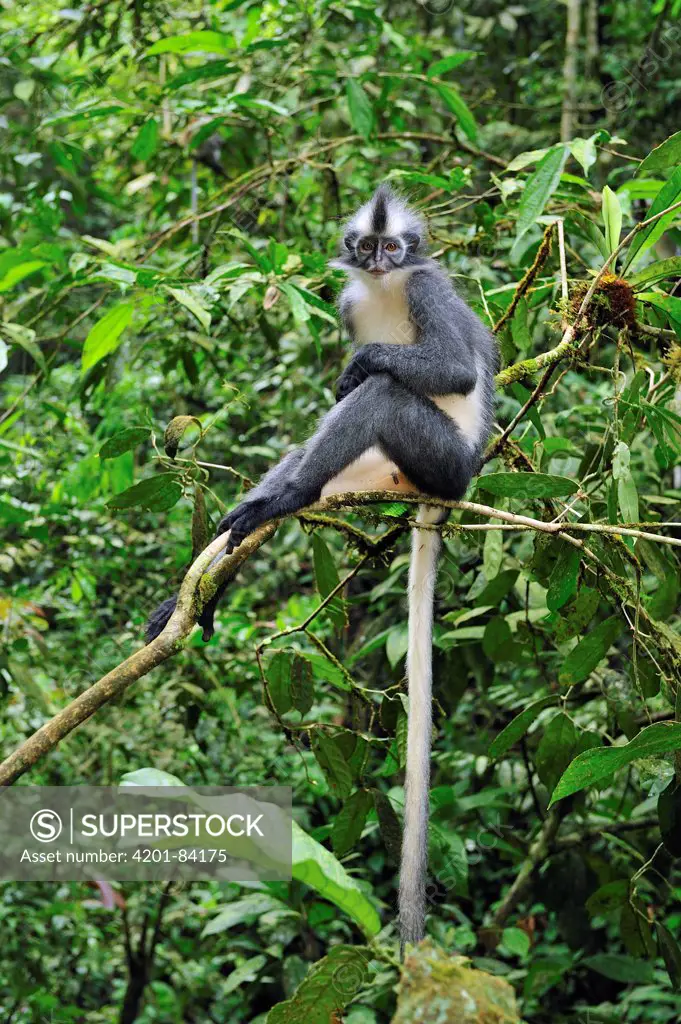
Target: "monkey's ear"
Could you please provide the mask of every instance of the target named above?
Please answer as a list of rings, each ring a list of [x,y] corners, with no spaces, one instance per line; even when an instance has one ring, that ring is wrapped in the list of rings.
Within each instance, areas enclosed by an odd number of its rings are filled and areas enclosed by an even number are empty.
[[[358,237],[356,232],[353,232],[346,235],[343,240],[343,243],[346,249],[350,250],[350,251],[354,249],[354,245]]]
[[[414,253],[417,249],[421,240],[419,235],[415,232],[404,232],[403,238],[409,252]]]

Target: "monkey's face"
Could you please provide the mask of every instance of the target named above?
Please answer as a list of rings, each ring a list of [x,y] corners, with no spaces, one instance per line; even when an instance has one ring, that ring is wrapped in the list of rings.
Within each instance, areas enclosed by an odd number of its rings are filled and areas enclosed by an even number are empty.
[[[416,254],[421,239],[414,233],[406,233],[402,235],[389,236],[374,234],[361,235],[356,232],[350,232],[343,238],[343,250],[339,259],[331,264],[344,269],[352,269],[364,272],[374,277],[382,277],[398,269],[405,269],[423,262]]]

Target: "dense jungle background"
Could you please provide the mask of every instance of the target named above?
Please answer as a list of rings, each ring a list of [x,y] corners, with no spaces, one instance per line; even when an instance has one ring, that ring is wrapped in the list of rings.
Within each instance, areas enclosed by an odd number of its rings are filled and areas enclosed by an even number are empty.
[[[566,3],[428,0],[211,0],[200,2],[1,0],[0,63],[0,732],[3,758],[141,645],[145,615],[176,586],[222,513],[334,403],[334,383],[349,352],[333,307],[344,277],[329,267],[343,219],[388,179],[428,217],[433,249],[461,293],[496,332],[502,357],[495,438],[469,498],[487,510],[455,510],[448,523],[437,593],[428,942],[401,967],[394,923],[407,699],[403,670],[410,505],[394,502],[289,519],[243,565],[218,611],[216,636],[205,645],[198,630],[177,655],[124,689],[42,756],[26,760],[16,786],[141,783],[291,785],[297,826],[292,883],[0,884],[0,1021],[31,1022],[378,1024],[385,1022],[662,1022],[679,1020],[681,962],[681,641],[679,636],[681,467],[681,21],[680,0],[570,0]]]

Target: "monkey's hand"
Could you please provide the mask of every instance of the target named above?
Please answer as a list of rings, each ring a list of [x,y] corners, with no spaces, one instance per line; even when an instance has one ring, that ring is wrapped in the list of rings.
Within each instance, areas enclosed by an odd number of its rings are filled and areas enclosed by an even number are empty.
[[[340,402],[366,380],[369,374],[355,356],[352,359],[339,378],[336,384],[336,401]]]

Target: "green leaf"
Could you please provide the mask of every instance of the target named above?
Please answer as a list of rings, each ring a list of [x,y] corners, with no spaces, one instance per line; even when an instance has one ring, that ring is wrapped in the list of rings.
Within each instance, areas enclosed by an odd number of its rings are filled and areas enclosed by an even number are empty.
[[[331,843],[336,856],[341,857],[349,853],[360,838],[366,821],[367,816],[373,805],[373,799],[371,794],[368,790],[360,789],[353,793],[345,802],[340,812],[336,815],[331,832]]]
[[[0,324],[0,332],[10,343],[18,346],[28,353],[44,373],[47,372],[47,366],[45,358],[39,346],[35,340],[36,336],[36,332],[32,329],[19,324],[4,322]]]
[[[118,348],[122,333],[132,320],[135,307],[131,301],[113,306],[91,329],[86,338],[82,352],[81,368],[84,373]]]
[[[348,103],[351,124],[355,132],[367,138],[373,133],[375,118],[372,102],[361,83],[352,77],[346,81],[346,96]]]
[[[162,473],[150,478],[146,479],[116,495],[107,502],[107,507],[113,510],[121,510],[138,507],[150,511],[164,511],[175,505],[182,495],[182,488],[175,473]]]
[[[406,624],[401,623],[391,628],[387,636],[386,645],[386,655],[392,668],[395,668],[406,654],[408,647],[408,629]]]
[[[674,777],[658,797],[657,808],[660,831],[665,848],[674,857],[681,857],[681,787]]]
[[[600,598],[597,590],[581,586],[574,603],[565,616],[558,624],[556,630],[556,638],[558,642],[562,643],[582,633],[587,627],[594,617],[598,608]]]
[[[157,42],[147,49],[145,56],[149,56],[164,53],[210,53],[223,54],[231,52],[235,46],[234,37],[215,31],[203,30],[168,37]]]
[[[518,352],[524,355],[529,352],[532,340],[528,320],[528,307],[526,298],[523,296],[518,302],[511,321],[511,332],[512,338]]]
[[[324,898],[335,904],[352,918],[367,936],[371,937],[380,931],[380,918],[373,904],[356,882],[346,872],[335,856],[323,846],[308,835],[293,820],[293,877],[313,888]]]
[[[681,325],[681,298],[671,295],[664,295],[654,292],[642,292],[638,295],[638,299],[664,311],[675,324]]]
[[[258,918],[267,913],[278,911],[283,914],[290,914],[294,913],[286,904],[267,893],[261,892],[256,892],[229,904],[219,909],[217,916],[210,920],[201,933],[202,937],[222,933],[239,924]]]
[[[506,619],[499,615],[489,621],[484,630],[482,645],[483,651],[487,657],[496,663],[505,662],[512,651],[512,633]]]
[[[628,984],[645,984],[654,981],[654,973],[652,964],[634,957],[622,954],[608,953],[601,953],[582,959],[582,964],[611,980]]]
[[[572,229],[589,240],[598,251],[605,261],[610,254],[604,235],[592,220],[577,211],[571,211],[569,215],[569,222]]]
[[[437,61],[428,67],[426,73],[429,78],[439,77],[456,68],[466,61],[478,56],[477,51],[460,51]]]
[[[313,965],[292,998],[273,1006],[267,1015],[266,1024],[328,1024],[332,1021],[341,1019],[340,1013],[357,995],[360,989],[372,976],[368,966],[374,954],[366,947],[338,945],[332,947],[327,956]]]
[[[476,594],[469,593],[468,600],[475,598],[478,606],[482,607],[487,605],[494,606],[500,603],[500,601],[510,593],[514,586],[519,574],[517,569],[506,569],[499,573],[493,580],[486,582],[484,589]]]
[[[509,163],[506,168],[506,173],[520,170],[533,163],[539,163],[549,151],[547,148],[530,151],[524,151],[514,157]]]
[[[6,272],[0,281],[0,293],[8,291],[25,278],[48,265],[44,260],[30,260],[11,267]]]
[[[211,313],[205,307],[195,293],[185,289],[179,289],[167,287],[167,291],[182,305],[193,314],[205,330],[209,329],[211,321]]]
[[[503,930],[501,940],[506,949],[512,953],[522,958],[526,957],[530,949],[530,939],[527,933],[523,929],[515,927],[510,927]]]
[[[560,545],[559,554],[549,579],[549,585],[546,598],[547,607],[552,611],[557,611],[576,593],[580,562],[580,551],[563,540]]]
[[[566,161],[567,151],[566,146],[560,145],[549,149],[527,181],[519,204],[516,234],[517,241],[535,224],[538,217],[542,214],[549,199],[557,187]]]
[[[320,296],[297,284],[290,283],[289,287],[300,295],[311,314],[320,317],[330,323],[334,328],[338,328],[338,318],[334,306],[321,298]]]
[[[586,680],[607,654],[610,647],[623,631],[624,625],[620,616],[614,615],[598,624],[586,634],[566,657],[559,672],[559,680],[561,684],[572,685]]]
[[[679,209],[659,219],[637,233],[634,237],[627,252],[624,264],[624,271],[642,254],[659,239],[671,222],[679,216]],[[681,194],[681,166],[676,168],[669,180],[661,188],[646,215],[646,220],[660,213],[678,201]]]
[[[293,657],[291,668],[291,696],[294,708],[304,717],[310,710],[314,701],[314,685],[312,667],[306,658],[296,653]]]
[[[278,651],[269,659],[266,670],[266,676],[270,697],[277,713],[281,716],[294,708],[303,716],[307,714],[311,708],[314,700],[314,684],[311,664],[306,658],[296,652]]]
[[[630,451],[628,446],[622,441],[618,441],[614,448],[612,460],[613,476],[615,480],[623,479],[629,473],[630,465]]]
[[[333,792],[342,799],[347,798],[352,790],[352,773],[340,746],[333,737],[320,732],[313,733],[312,744],[313,752]]]
[[[243,983],[251,983],[255,981],[259,972],[260,972],[267,962],[267,958],[264,954],[259,954],[250,958],[232,970],[221,986],[221,992],[226,996],[230,993],[236,991]]]
[[[299,290],[286,281],[279,281],[278,286],[288,297],[294,319],[297,325],[301,325],[310,319],[310,311],[307,303]]]
[[[98,454],[101,459],[109,459],[114,458],[132,449],[149,438],[150,434],[149,428],[126,428],[118,432],[106,441],[102,446]]]
[[[638,494],[635,482],[631,473],[627,472],[617,482],[618,503],[622,518],[623,523],[637,523],[639,520],[639,515]]]
[[[277,713],[282,716],[293,708],[293,702],[291,688],[291,671],[292,653],[285,651],[281,651],[273,654],[269,660],[265,671],[270,697]]]
[[[13,93],[15,97],[23,102],[27,103],[30,99],[35,89],[36,82],[32,79],[23,79],[16,83],[13,88]]]
[[[628,277],[629,282],[635,290],[639,290],[642,286],[648,286],[666,278],[681,276],[681,256],[675,256],[651,264],[635,274]]]
[[[379,824],[380,834],[388,856],[396,863],[400,861],[402,838],[402,828],[398,817],[389,798],[379,790],[373,789],[373,795],[374,805]]]
[[[618,197],[607,185],[602,191],[602,215],[605,228],[606,243],[608,250],[608,254],[612,253],[619,244],[622,224],[622,212]]]
[[[551,720],[546,727],[534,757],[537,773],[542,783],[551,791],[574,755],[578,740],[577,731],[570,717],[563,712],[559,712]]]
[[[655,922],[655,928],[658,940],[659,949],[662,956],[671,982],[674,988],[678,991],[681,987],[681,949],[678,942],[668,929],[659,922]]]
[[[478,479],[478,485],[481,490],[485,490],[498,497],[517,497],[527,500],[568,496],[577,492],[578,484],[575,480],[570,478],[538,473],[501,473],[485,474]]]
[[[499,530],[491,530],[486,533],[485,540],[483,547],[483,569],[485,576],[488,580],[494,579],[500,570],[503,558],[503,533]]]
[[[603,885],[593,893],[586,902],[586,908],[591,916],[605,915],[619,909],[628,902],[629,892],[629,882],[625,879],[617,879]]]
[[[656,945],[651,926],[647,916],[648,908],[637,895],[630,894],[627,903],[621,908],[619,923],[620,936],[628,952],[634,957],[654,958],[657,952]]]
[[[490,758],[495,759],[501,757],[525,735],[531,725],[546,708],[557,705],[559,701],[559,695],[550,695],[541,698],[531,704],[512,720],[493,741],[488,752]]]
[[[637,174],[641,176],[681,164],[681,130],[668,138],[658,146],[653,149],[638,167]]]
[[[444,102],[449,111],[456,117],[459,126],[467,137],[473,142],[477,142],[477,123],[473,114],[457,90],[454,86],[440,83],[434,83],[435,90]]]
[[[323,600],[339,585],[339,576],[332,556],[328,547],[318,531],[312,534],[313,559],[316,582],[319,593]],[[325,611],[337,630],[342,630],[346,624],[346,615],[344,603],[340,591],[326,606]]]
[[[572,155],[582,167],[585,175],[588,175],[589,170],[597,160],[596,143],[597,135],[593,135],[587,139],[581,138],[575,139],[568,143],[569,148]]]
[[[681,748],[681,723],[671,722],[659,722],[644,728],[629,743],[619,746],[593,748],[578,755],[564,772],[551,797],[551,804],[570,795],[611,777],[620,769],[635,760],[655,755],[668,753]]]
[[[156,151],[158,146],[159,136],[159,128],[157,120],[152,117],[143,124],[131,148],[131,154],[136,160],[147,161]]]

